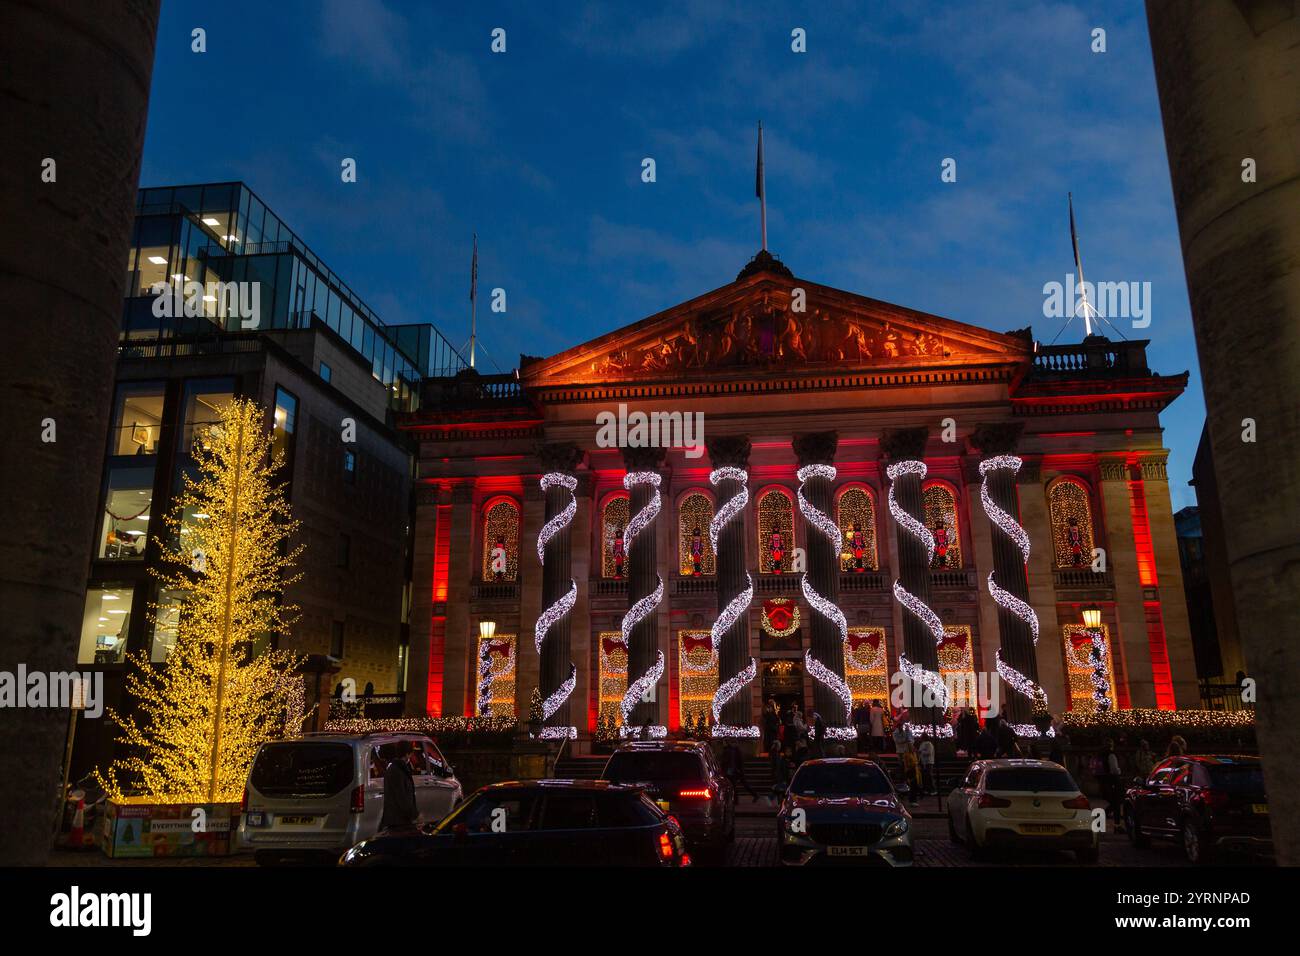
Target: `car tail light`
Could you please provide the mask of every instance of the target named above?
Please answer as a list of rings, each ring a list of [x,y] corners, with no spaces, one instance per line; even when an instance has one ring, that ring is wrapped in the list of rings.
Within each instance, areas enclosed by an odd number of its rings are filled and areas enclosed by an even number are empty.
[[[360,813],[365,811],[365,793],[364,786],[357,786],[351,791],[350,808],[350,812]]]
[[[659,835],[659,851],[662,858],[666,860],[672,860],[675,853],[671,837],[667,831],[661,831]]]
[[[1007,807],[1011,806],[1011,801],[1003,798],[992,796],[988,794],[982,794],[979,798],[977,804],[978,808],[994,808]]]
[[[1063,806],[1068,809],[1075,809],[1086,810],[1090,809],[1090,803],[1089,798],[1085,795],[1082,794],[1070,800],[1063,801]]]
[[[687,789],[679,791],[679,798],[684,799],[701,799],[708,800],[712,799],[712,791],[706,787],[702,789]]]
[[[1203,802],[1212,810],[1220,810],[1225,809],[1229,806],[1230,798],[1226,792],[1211,790],[1204,790],[1200,795]]]
[[[246,813],[248,809],[249,799],[249,791],[247,786],[244,787],[241,801],[240,812],[242,813]]]

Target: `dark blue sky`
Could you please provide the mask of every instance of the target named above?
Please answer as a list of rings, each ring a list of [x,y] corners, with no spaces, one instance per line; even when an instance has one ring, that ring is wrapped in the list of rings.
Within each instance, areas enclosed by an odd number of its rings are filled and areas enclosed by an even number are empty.
[[[673,4],[596,3],[435,4],[373,0],[208,3],[166,0],[159,32],[142,185],[243,179],[389,322],[432,321],[458,346],[467,338],[470,235],[479,232],[481,289],[506,288],[509,312],[494,316],[480,299],[481,339],[501,369],[514,367],[519,352],[550,354],[729,282],[758,246],[757,204],[753,197],[755,123],[765,124],[770,246],[800,277],[1001,331],[1032,325],[1038,338],[1051,341],[1062,323],[1044,318],[1042,285],[1073,271],[1064,196],[1073,190],[1087,278],[1152,283],[1152,326],[1142,331],[1117,323],[1129,338],[1149,337],[1151,366],[1160,372],[1192,371],[1190,388],[1164,416],[1175,509],[1195,501],[1187,482],[1204,411],[1144,15],[1138,3],[779,4],[759,1]],[[342,158],[358,160],[358,183],[340,182]],[[957,183],[939,182],[944,157],[957,159]],[[1106,29],[1107,53],[1090,52],[1092,27]],[[507,53],[489,52],[494,27],[507,30]],[[806,29],[808,53],[791,53],[790,32]],[[189,51],[194,27],[207,30],[207,53]],[[656,159],[658,182],[642,184],[639,163]],[[1081,339],[1077,322],[1058,341]]]

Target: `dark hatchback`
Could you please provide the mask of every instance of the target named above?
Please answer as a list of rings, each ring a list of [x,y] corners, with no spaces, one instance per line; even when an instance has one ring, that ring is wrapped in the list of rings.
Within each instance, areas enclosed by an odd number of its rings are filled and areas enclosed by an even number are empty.
[[[795,773],[777,815],[777,834],[781,864],[790,865],[857,863],[909,867],[913,861],[910,814],[901,803],[887,775],[875,762],[853,758],[831,758],[805,761]]]
[[[542,780],[499,783],[481,789],[438,825],[386,830],[346,851],[339,865],[351,867],[396,866],[688,866],[691,862],[681,829],[637,787],[612,785],[602,781]]]
[[[718,765],[708,745],[702,742],[655,741],[623,744],[611,755],[602,773],[603,779],[611,782],[638,785],[659,808],[677,820],[693,848],[722,852],[735,836],[735,797],[732,785]]]
[[[1209,862],[1222,851],[1242,851],[1267,855],[1272,853],[1272,839],[1262,767],[1257,757],[1232,755],[1191,755],[1167,758],[1156,765],[1145,780],[1137,779],[1126,793],[1121,813],[1130,839],[1138,847],[1146,846],[1151,838],[1179,840],[1190,862]]]

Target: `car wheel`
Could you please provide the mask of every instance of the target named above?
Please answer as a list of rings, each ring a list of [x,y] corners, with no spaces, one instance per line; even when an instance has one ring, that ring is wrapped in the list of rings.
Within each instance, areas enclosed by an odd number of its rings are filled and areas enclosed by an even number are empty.
[[[1084,849],[1080,849],[1075,851],[1077,861],[1081,864],[1094,864],[1098,862],[1099,858],[1099,847],[1095,845]]]
[[[1132,808],[1126,808],[1124,824],[1131,844],[1136,848],[1146,848],[1149,844],[1149,837],[1143,833],[1136,815],[1136,811]]]
[[[1205,843],[1203,835],[1193,820],[1188,820],[1183,823],[1182,834],[1184,851],[1188,861],[1193,864],[1203,864],[1209,861],[1210,853]]]

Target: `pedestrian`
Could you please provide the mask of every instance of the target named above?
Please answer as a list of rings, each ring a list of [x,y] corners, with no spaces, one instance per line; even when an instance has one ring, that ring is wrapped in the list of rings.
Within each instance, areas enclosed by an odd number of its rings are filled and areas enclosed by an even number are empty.
[[[930,734],[925,734],[922,739],[917,749],[921,773],[922,783],[926,793],[937,794],[937,784],[935,774],[935,748]]]
[[[1012,757],[1018,754],[1015,731],[1009,721],[998,718],[994,732],[997,750],[995,754],[999,757]]]
[[[1142,737],[1139,741],[1137,751],[1134,758],[1134,772],[1145,780],[1149,775],[1155,764],[1155,759],[1146,739]]]
[[[1101,756],[1101,772],[1099,781],[1101,785],[1102,794],[1108,805],[1107,812],[1118,822],[1122,797],[1120,793],[1121,777],[1120,766],[1113,739],[1107,738]]]
[[[913,751],[912,739],[909,725],[900,720],[895,725],[892,737],[896,753],[901,757],[905,754]]]
[[[856,735],[855,744],[857,753],[862,754],[868,751],[870,734],[870,706],[864,703],[858,703],[853,709],[851,715],[851,722],[855,730]]]
[[[779,741],[781,724],[779,710],[775,698],[769,698],[764,713],[763,721],[764,733],[764,752],[770,752],[773,744]]]
[[[986,725],[980,732],[974,745],[975,756],[981,759],[988,759],[993,757],[997,750],[997,743],[987,722]]]
[[[782,748],[793,751],[794,745],[794,705],[792,701],[787,701],[781,711],[781,738]]]
[[[968,707],[963,709],[958,719],[956,731],[956,742],[959,753],[969,758],[973,756],[975,744],[980,732],[979,720],[972,708]]]
[[[872,700],[868,713],[869,731],[872,740],[871,749],[877,752],[883,752],[885,749],[884,708],[879,700]]]
[[[732,784],[734,791],[738,794],[742,786],[755,802],[759,801],[759,796],[753,789],[746,778],[743,755],[734,740],[729,738],[723,749],[721,756],[722,767],[727,778]]]
[[[1170,740],[1165,753],[1165,758],[1173,756],[1180,756],[1186,754],[1187,745],[1185,739],[1179,735],[1174,735]]]
[[[907,785],[909,803],[914,805],[918,802],[922,789],[919,760],[916,753],[910,744],[910,740],[905,740],[903,749],[899,751],[903,778]],[[897,732],[894,740],[898,740]]]
[[[769,753],[770,770],[773,782],[771,788],[771,796],[769,800],[773,798],[777,801],[783,800],[790,781],[789,751],[785,751],[779,745],[772,747]]]
[[[825,738],[827,727],[819,712],[813,711],[813,725],[812,742],[810,746],[810,754],[815,760],[825,756]]]
[[[379,829],[415,826],[420,818],[415,793],[414,775],[418,772],[422,751],[418,751],[410,741],[399,741],[396,746],[396,753],[384,773],[383,810]]]

